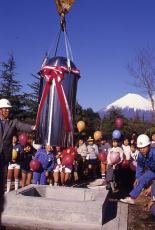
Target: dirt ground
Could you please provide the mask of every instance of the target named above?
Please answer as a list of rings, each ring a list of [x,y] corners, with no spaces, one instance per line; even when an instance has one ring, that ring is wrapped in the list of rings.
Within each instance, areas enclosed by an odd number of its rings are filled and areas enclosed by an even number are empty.
[[[146,206],[149,200],[150,199],[143,194],[145,193],[142,193],[138,199],[136,205],[129,205],[128,222],[128,230],[154,230],[155,228],[155,218],[150,215],[150,212],[146,211]]]
[[[138,199],[137,197],[136,204],[134,205],[129,205],[128,208],[128,230],[155,230],[155,218],[151,216],[149,211],[146,211],[146,206],[148,203],[150,199],[150,197],[146,197],[143,192],[139,197]],[[129,191],[122,191],[124,192],[119,192],[116,194],[111,194],[110,197],[110,201],[113,202],[119,202],[119,199],[126,196],[127,195]]]

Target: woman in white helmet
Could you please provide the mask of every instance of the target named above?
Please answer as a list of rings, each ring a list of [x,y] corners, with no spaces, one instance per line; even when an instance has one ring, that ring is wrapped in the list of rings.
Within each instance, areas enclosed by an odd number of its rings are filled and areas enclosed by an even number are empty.
[[[137,146],[139,150],[138,159],[137,159],[136,178],[133,190],[132,190],[129,195],[131,196],[124,198],[126,199],[121,199],[119,200],[125,203],[134,204],[135,204],[135,199],[139,196],[141,192],[144,188],[145,186],[150,184],[155,178],[155,148],[151,148],[150,144],[151,144],[150,140],[148,136],[144,134],[142,134],[138,136],[137,141]]]
[[[4,191],[4,180],[5,170],[8,164],[12,157],[12,139],[14,135],[15,135],[17,131],[27,132],[31,132],[34,130],[34,126],[28,125],[30,124],[25,124],[21,122],[16,119],[10,119],[10,112],[12,107],[10,101],[4,98],[2,99],[0,99],[0,229],[1,227],[1,214],[3,210],[4,202],[4,195],[3,197]]]

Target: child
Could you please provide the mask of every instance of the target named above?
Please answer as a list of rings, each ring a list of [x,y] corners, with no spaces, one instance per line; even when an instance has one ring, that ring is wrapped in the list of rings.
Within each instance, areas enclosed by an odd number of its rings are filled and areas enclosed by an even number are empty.
[[[110,182],[110,186],[113,192],[116,192],[117,190],[117,176],[120,163],[123,161],[123,151],[121,147],[119,147],[119,140],[117,139],[113,139],[112,144],[112,148],[109,149],[107,157],[107,164],[108,168],[107,169],[106,180],[109,184]],[[111,155],[116,153],[119,153],[119,160],[115,162],[117,163],[111,161]],[[119,180],[118,182],[120,182]]]
[[[61,172],[60,176],[61,178],[61,185],[64,186],[69,184],[70,183],[71,175],[71,174],[73,170],[73,161],[69,162],[72,164],[65,166],[67,165],[63,165],[64,161],[63,163],[63,159],[64,159],[66,155],[70,155],[74,154],[73,150],[75,149],[71,147],[66,148],[68,149],[63,149],[63,150],[60,157],[62,166],[60,172]]]
[[[138,156],[139,152],[139,150],[137,148],[136,144],[131,144],[130,148],[131,150],[131,160],[137,161]]]
[[[15,190],[17,191],[19,186],[19,182],[20,166],[20,152],[22,151],[22,147],[21,146],[18,142],[18,140],[17,136],[13,136],[12,142],[13,150],[12,154],[12,158],[11,162],[9,162],[7,178],[7,191],[5,192],[9,192],[11,189],[11,181],[14,176],[15,182]]]
[[[101,139],[99,147],[99,152],[103,152],[107,154],[108,154],[108,150],[112,147],[111,146],[108,141],[107,137],[105,137]],[[101,175],[101,176],[103,180],[103,184],[106,184],[106,175],[107,165],[107,161],[103,162],[101,161],[100,165]]]
[[[49,175],[50,172],[52,172],[55,165],[55,159],[52,146],[51,145],[47,143],[44,148],[39,149],[36,153],[34,159],[36,159],[40,162],[41,166],[41,168],[37,171],[33,172],[33,183],[36,184],[46,185],[46,179]]]
[[[127,137],[125,137],[123,141],[122,147],[125,157],[126,160],[130,160],[131,154],[131,149],[129,143],[129,138]]]
[[[133,132],[131,136],[131,140],[130,143],[133,144],[137,144],[137,133],[135,132]]]
[[[95,143],[94,145],[94,139],[90,137],[89,138],[87,141],[88,142],[87,149],[87,156],[86,156],[88,168],[88,176],[94,178],[92,179],[96,179],[97,175],[96,168],[97,170],[97,160],[98,154],[99,152],[98,147]]]
[[[137,162],[136,175],[136,179],[134,184],[134,188],[132,190],[129,194],[131,196],[124,198],[126,199],[121,199],[119,200],[125,203],[134,204],[135,204],[135,200],[140,194],[144,187],[150,183],[155,179],[155,148],[151,148],[150,145],[151,144],[150,140],[148,136],[144,134],[142,134],[138,136],[137,141],[137,147],[139,148],[139,152]]]
[[[77,146],[77,154],[81,157],[77,158],[79,159],[78,163],[78,166],[81,166],[79,167],[78,168],[78,174],[80,175],[80,179],[84,177],[85,173],[86,161],[87,151],[87,147],[85,143],[83,138],[81,138],[83,137],[79,138]]]
[[[54,181],[54,186],[55,186],[59,185],[60,177],[60,173],[62,168],[60,156],[61,156],[62,150],[60,146],[56,146],[55,157],[56,159],[56,163],[54,167],[53,173]],[[52,183],[49,184],[52,185]]]
[[[151,147],[155,147],[155,132],[153,132],[151,136]]]
[[[30,168],[30,163],[33,157],[35,152],[31,145],[30,144],[26,144],[24,147],[23,151],[21,153],[21,165],[20,163],[21,167],[22,177],[21,182],[21,186],[24,187],[27,185],[31,184],[32,174],[32,170]]]
[[[106,136],[102,138],[99,145],[99,152],[107,152],[107,154],[110,147],[111,149],[111,146],[109,142],[107,137]]]

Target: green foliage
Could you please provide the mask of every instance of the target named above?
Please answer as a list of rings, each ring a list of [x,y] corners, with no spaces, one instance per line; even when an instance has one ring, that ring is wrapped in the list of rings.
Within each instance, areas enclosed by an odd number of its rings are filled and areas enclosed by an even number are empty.
[[[155,126],[153,129],[152,124],[152,123],[141,120],[137,117],[134,119],[128,119],[123,116],[122,113],[121,109],[111,108],[111,109],[107,115],[107,116],[102,119],[99,117],[98,113],[96,113],[90,108],[86,109],[82,109],[82,107],[77,103],[76,107],[75,124],[74,122],[75,131],[76,135],[78,135],[78,131],[77,130],[76,125],[78,121],[82,120],[86,123],[86,127],[84,131],[83,130],[82,135],[91,136],[93,137],[93,133],[97,130],[103,131],[102,132],[102,134],[108,136],[110,139],[112,136],[112,132],[116,129],[117,129],[115,126],[115,122],[116,118],[120,117],[122,118],[124,122],[123,126],[120,130],[123,136],[121,137],[126,136],[132,137],[131,136],[133,132],[137,132],[138,134],[145,133],[149,133],[154,129],[155,131]]]
[[[4,98],[8,99],[11,103],[13,107],[13,112],[15,116],[16,117],[20,117],[23,112],[24,114],[24,94],[21,92],[22,86],[20,83],[20,81],[18,81],[15,79],[16,73],[15,74],[16,64],[13,54],[9,54],[9,58],[8,58],[7,62],[3,62],[1,63],[2,69],[0,72],[0,98]]]
[[[25,94],[26,98],[26,109],[28,114],[30,114],[31,120],[35,120],[37,113],[39,102],[38,100],[39,94],[40,78],[37,76],[32,74],[32,75],[34,79],[34,83],[33,81],[30,85],[29,83],[28,85],[30,89],[30,92]]]
[[[118,129],[115,126],[115,120],[117,117],[121,117],[123,119],[124,123],[122,128],[120,129],[122,136],[127,136],[131,137],[132,133],[135,132],[139,134],[144,133],[146,133],[147,129],[150,129],[148,128],[152,127],[152,123],[141,120],[138,118],[132,119],[128,119],[123,116],[121,110],[120,110],[113,108],[112,109],[109,113],[102,121],[102,130],[103,134],[108,135],[106,136],[112,137],[112,132],[116,129]]]
[[[74,126],[76,135],[78,135],[78,131],[76,126],[78,121],[84,121],[86,125],[86,129],[84,130],[82,134],[88,136],[92,136],[93,138],[93,134],[96,130],[100,130],[101,124],[101,120],[98,113],[96,113],[90,108],[86,109],[82,109],[82,108],[78,103],[77,101],[76,106],[75,113]]]

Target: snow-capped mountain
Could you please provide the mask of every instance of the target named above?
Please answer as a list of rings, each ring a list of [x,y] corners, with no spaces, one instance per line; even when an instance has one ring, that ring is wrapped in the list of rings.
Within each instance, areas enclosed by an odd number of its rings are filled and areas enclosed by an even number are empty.
[[[101,118],[102,117],[108,115],[109,110],[114,107],[115,108],[120,108],[122,111],[122,113],[125,117],[130,118],[138,117],[144,120],[151,120],[152,118],[152,109],[150,101],[144,97],[141,96],[141,95],[130,93],[128,93],[128,94],[120,98],[99,111],[98,112]]]

